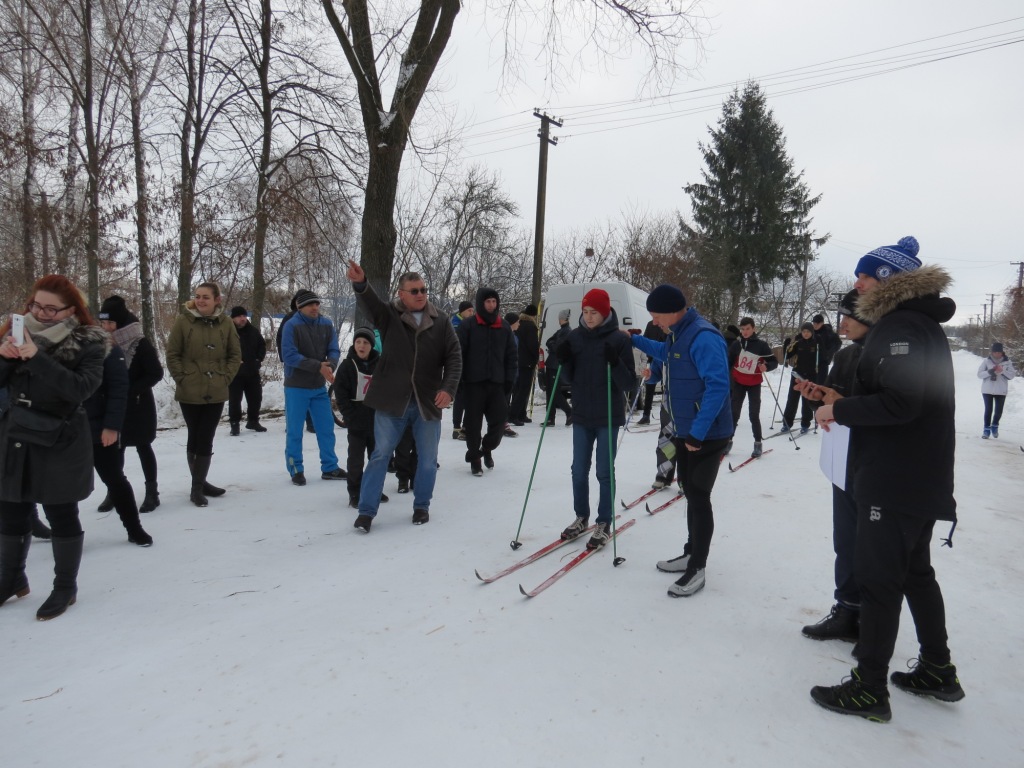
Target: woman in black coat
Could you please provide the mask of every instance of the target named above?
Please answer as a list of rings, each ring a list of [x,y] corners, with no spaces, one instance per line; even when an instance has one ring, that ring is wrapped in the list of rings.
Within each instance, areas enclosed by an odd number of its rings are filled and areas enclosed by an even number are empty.
[[[134,446],[139,458],[145,482],[145,497],[138,511],[144,513],[153,512],[160,504],[157,475],[158,465],[152,446],[156,436],[157,414],[153,389],[163,378],[164,370],[154,346],[144,335],[141,324],[136,316],[128,310],[123,298],[114,295],[104,301],[99,314],[100,325],[112,335],[114,341],[122,350],[128,371],[129,387],[124,422],[120,439],[120,451],[123,456],[127,447]],[[100,511],[108,511],[114,507],[109,495],[99,507]]]
[[[63,275],[49,275],[37,281],[27,302],[23,343],[18,344],[12,336],[10,320],[0,328],[0,386],[7,387],[11,405],[0,421],[0,605],[11,597],[30,594],[25,568],[31,537],[32,503],[41,503],[51,526],[55,576],[53,591],[36,613],[41,621],[62,615],[77,599],[77,577],[83,549],[83,536],[77,504],[93,492],[92,441],[87,417],[80,405],[101,385],[104,359],[109,349],[110,337],[95,325],[77,288]]]

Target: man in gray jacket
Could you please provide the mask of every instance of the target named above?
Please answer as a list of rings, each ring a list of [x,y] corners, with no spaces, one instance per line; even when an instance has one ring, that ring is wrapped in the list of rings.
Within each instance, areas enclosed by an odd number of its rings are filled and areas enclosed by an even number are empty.
[[[411,426],[419,459],[413,484],[414,500],[413,524],[421,525],[429,522],[429,509],[436,477],[438,444],[440,436],[442,410],[452,403],[462,371],[461,349],[453,327],[447,316],[428,301],[425,283],[418,273],[408,272],[400,277],[396,297],[390,302],[383,301],[369,284],[364,271],[356,262],[350,260],[347,276],[351,280],[360,308],[368,314],[381,336],[383,350],[364,402],[375,411],[375,449],[364,472],[355,527],[367,534],[377,511],[386,475],[388,461],[407,426]]]

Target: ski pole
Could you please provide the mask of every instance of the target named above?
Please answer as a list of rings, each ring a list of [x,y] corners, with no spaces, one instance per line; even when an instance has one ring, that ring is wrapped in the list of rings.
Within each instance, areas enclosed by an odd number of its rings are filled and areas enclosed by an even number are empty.
[[[607,401],[608,427],[607,438],[609,456],[610,478],[610,500],[613,505],[616,497],[615,466],[615,451],[611,437],[612,427],[612,388],[611,363],[606,363],[607,375]],[[613,510],[611,525],[613,548],[613,568],[619,565],[626,560],[617,556],[617,548],[615,515]]]
[[[781,411],[778,400],[778,397],[768,378],[764,377],[765,382],[767,383],[774,399],[776,408]],[[794,445],[795,449],[799,451],[800,448],[792,434],[789,434],[789,439]],[[785,424],[785,419],[783,413],[783,424]]]
[[[617,451],[620,446],[625,434],[628,430],[629,425],[634,414],[637,406],[641,390],[638,388],[637,393],[633,400],[632,404],[627,415],[626,423],[625,423],[622,434],[618,437]]]
[[[515,538],[510,543],[510,547],[514,550],[518,550],[522,545],[519,539],[532,486],[541,447],[546,431],[554,401],[550,399],[547,405],[547,414],[542,425],[542,429],[535,456],[532,468],[520,519]],[[557,387],[561,371],[561,363],[556,370],[556,375],[552,386]]]

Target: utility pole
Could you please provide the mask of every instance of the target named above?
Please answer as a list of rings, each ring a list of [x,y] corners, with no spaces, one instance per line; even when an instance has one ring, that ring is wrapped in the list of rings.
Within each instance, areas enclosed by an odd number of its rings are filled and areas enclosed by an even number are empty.
[[[533,267],[533,277],[531,299],[531,303],[539,306],[541,297],[541,286],[543,274],[543,252],[546,199],[546,183],[548,156],[548,144],[557,145],[557,137],[550,137],[550,126],[562,127],[562,123],[535,109],[534,116],[541,120],[541,126],[538,136],[540,140],[540,148],[535,233],[535,247]]]
[[[1014,305],[1021,301],[1022,297],[1022,291],[1024,291],[1024,261],[1010,263],[1014,265],[1018,266],[1018,281],[1014,296]]]
[[[991,342],[994,335],[994,304],[995,294],[988,294],[990,302],[990,306],[988,314],[988,336],[987,343]]]

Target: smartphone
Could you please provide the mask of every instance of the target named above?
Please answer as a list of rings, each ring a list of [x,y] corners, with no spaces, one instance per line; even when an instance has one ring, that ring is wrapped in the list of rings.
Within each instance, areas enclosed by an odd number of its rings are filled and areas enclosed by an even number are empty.
[[[22,346],[25,342],[24,335],[24,315],[13,314],[11,318],[11,335],[15,344],[18,346]]]
[[[794,370],[791,369],[791,374],[794,379],[801,382],[805,381],[807,379]]]

